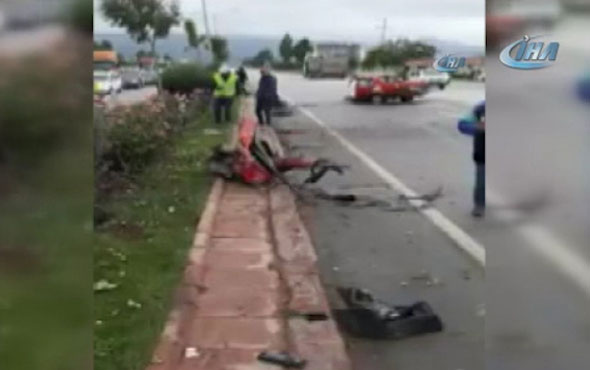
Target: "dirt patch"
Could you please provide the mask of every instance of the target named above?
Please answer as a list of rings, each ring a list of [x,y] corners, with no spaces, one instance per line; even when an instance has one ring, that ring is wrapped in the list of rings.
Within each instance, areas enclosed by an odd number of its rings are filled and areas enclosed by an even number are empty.
[[[36,254],[28,248],[24,247],[9,247],[0,246],[0,274],[15,275],[30,274],[41,270],[41,261],[38,255]]]
[[[144,228],[137,224],[132,224],[121,222],[114,224],[110,225],[107,229],[107,231],[118,238],[126,240],[138,240],[143,238],[145,234],[144,233]]]

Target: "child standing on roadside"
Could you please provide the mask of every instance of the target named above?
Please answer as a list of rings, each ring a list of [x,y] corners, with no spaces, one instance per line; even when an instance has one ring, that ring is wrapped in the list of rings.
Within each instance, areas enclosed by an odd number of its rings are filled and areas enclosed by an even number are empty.
[[[472,216],[478,218],[485,216],[485,207],[486,203],[485,190],[485,101],[480,101],[473,109],[469,115],[459,120],[458,128],[461,133],[468,135],[473,136],[473,160],[475,164],[476,170],[475,182],[473,198],[474,202],[474,207],[472,211]]]

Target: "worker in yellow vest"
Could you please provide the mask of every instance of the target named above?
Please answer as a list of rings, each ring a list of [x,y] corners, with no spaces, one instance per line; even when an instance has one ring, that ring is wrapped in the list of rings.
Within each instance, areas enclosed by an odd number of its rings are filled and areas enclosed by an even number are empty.
[[[222,123],[222,113],[224,122],[231,122],[231,116],[232,104],[236,94],[237,82],[238,78],[236,74],[229,69],[225,64],[213,76],[215,86],[214,93],[214,102],[213,107],[214,109],[215,123]]]

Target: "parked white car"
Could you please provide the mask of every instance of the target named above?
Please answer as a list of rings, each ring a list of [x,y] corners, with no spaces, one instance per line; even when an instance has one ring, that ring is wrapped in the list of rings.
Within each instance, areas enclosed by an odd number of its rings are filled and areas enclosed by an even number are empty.
[[[94,71],[93,75],[94,79],[95,92],[98,94],[105,94],[120,93],[122,90],[122,79],[121,75],[118,71],[114,71]]]
[[[407,78],[411,81],[417,81],[426,82],[430,86],[436,86],[442,90],[449,84],[451,80],[451,76],[447,73],[437,71],[433,67],[428,69],[422,69],[410,71]]]

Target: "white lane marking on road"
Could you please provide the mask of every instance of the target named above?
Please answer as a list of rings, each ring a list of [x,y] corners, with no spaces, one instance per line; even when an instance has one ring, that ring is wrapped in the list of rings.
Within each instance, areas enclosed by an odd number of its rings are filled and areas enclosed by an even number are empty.
[[[478,242],[435,208],[422,208],[426,203],[421,200],[411,199],[410,203],[415,207],[437,227],[452,240],[453,240],[458,247],[464,251],[483,267],[485,264],[485,247]],[[302,112],[340,142],[343,146],[363,162],[395,190],[408,197],[416,197],[418,194],[389,172],[369,156],[355,146],[349,141],[327,125],[310,111],[301,107],[297,107]],[[282,95],[283,99],[294,105],[294,101],[286,96]]]
[[[540,255],[557,269],[556,270],[577,286],[585,295],[590,296],[590,265],[583,256],[575,252],[575,248],[570,245],[549,230],[539,225],[530,223],[524,223],[516,229],[526,241],[525,245]],[[422,213],[446,234],[453,239],[459,247],[467,252],[483,266],[485,266],[485,248],[477,242],[436,209],[422,209]],[[299,107],[302,112],[336,138],[341,144],[358,157],[396,190],[407,196],[414,196],[415,192],[410,189],[394,176],[378,164],[370,157],[328,126],[307,109]],[[525,218],[519,211],[509,209],[509,204],[487,188],[487,196],[489,203],[502,206],[503,210],[496,215],[502,221],[507,223],[521,221]],[[283,97],[293,105],[293,100],[283,95]],[[412,203],[417,206],[423,203]]]
[[[575,248],[571,246],[549,230],[536,224],[528,223],[524,223],[517,228],[518,232],[527,240],[526,246],[542,256],[556,268],[556,270],[576,285],[585,295],[590,296],[590,265],[584,257],[575,252]],[[518,220],[522,220],[524,216],[515,210],[507,209],[509,203],[505,202],[501,197],[488,191],[487,197],[492,203],[506,207],[499,215],[502,221]]]

